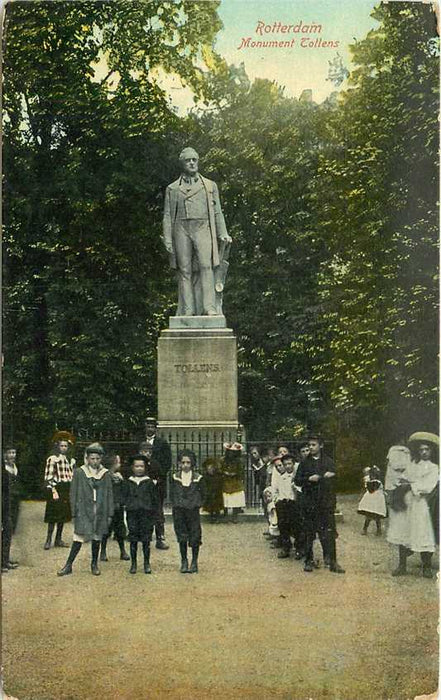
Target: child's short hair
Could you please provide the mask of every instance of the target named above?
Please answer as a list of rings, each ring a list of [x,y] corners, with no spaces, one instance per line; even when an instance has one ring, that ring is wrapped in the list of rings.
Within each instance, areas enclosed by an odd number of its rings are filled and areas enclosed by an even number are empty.
[[[87,446],[85,450],[85,454],[88,456],[91,454],[98,454],[101,456],[103,456],[105,452],[104,449],[100,443],[96,442]]]
[[[142,462],[144,463],[146,470],[149,464],[148,460],[146,456],[141,454],[135,454],[129,458],[129,467],[132,467],[135,461],[144,461]]]
[[[182,449],[178,454],[178,462],[181,462],[182,458],[185,456],[189,457],[190,459],[191,464],[192,468],[196,468],[196,456],[194,452],[192,450],[188,449]]]
[[[270,454],[274,453],[274,448],[270,447],[264,447],[260,452],[261,457],[265,457],[270,455]]]
[[[103,460],[103,463],[106,468],[109,469],[114,465],[116,461],[119,456],[119,454],[114,452],[109,452],[111,453],[106,453],[106,454]]]
[[[288,460],[294,460],[294,456],[290,453],[287,453],[281,457],[283,463],[284,462]]]
[[[298,448],[300,450],[306,447],[309,447],[309,443],[308,440],[303,440],[299,443]]]

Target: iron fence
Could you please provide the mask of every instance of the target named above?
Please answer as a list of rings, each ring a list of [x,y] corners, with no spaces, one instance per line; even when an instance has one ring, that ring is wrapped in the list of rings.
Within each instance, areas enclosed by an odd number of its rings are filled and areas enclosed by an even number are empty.
[[[202,469],[207,458],[221,458],[225,452],[224,444],[232,438],[229,434],[220,432],[215,439],[211,439],[204,431],[193,431],[180,440],[169,439],[172,455],[172,473],[176,470],[179,451],[189,449],[195,453],[198,467]],[[136,453],[141,439],[134,434],[124,431],[120,433],[98,433],[94,434],[84,431],[78,435],[75,447],[75,456],[78,464],[82,464],[85,447],[93,441],[99,441],[107,452],[111,452],[120,455],[124,470],[127,474],[127,464],[130,456]],[[245,495],[247,508],[259,508],[260,506],[251,457],[249,451],[252,446],[256,446],[260,452],[264,448],[276,447],[282,442],[273,439],[245,441],[243,455],[245,470]],[[297,457],[301,440],[287,440],[282,443],[287,446],[290,453]],[[330,457],[334,458],[334,442],[325,440],[324,450]],[[171,473],[167,480],[167,494],[165,502],[166,507],[170,507],[170,483]],[[163,433],[163,438],[171,437]]]

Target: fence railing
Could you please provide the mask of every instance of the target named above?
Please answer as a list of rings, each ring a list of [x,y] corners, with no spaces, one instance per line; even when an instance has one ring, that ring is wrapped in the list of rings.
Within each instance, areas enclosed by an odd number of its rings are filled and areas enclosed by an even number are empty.
[[[218,435],[216,440],[208,440],[203,432],[195,431],[181,440],[169,440],[172,454],[172,474],[177,468],[177,456],[182,449],[189,449],[195,452],[198,468],[202,469],[206,459],[211,457],[220,458],[224,453],[224,440],[227,436],[222,434]],[[124,469],[127,464],[129,457],[138,451],[139,440],[130,434],[101,433],[94,435],[88,435],[86,440],[84,435],[80,435],[75,445],[77,463],[81,464],[84,454],[85,447],[93,441],[99,441],[108,452],[112,452],[120,455]],[[251,446],[256,446],[259,450],[278,445],[278,441],[270,440],[254,440],[244,444],[243,456],[245,468],[245,477],[244,481],[246,504],[247,508],[256,508],[260,506],[254,475],[254,471],[249,450]],[[298,455],[300,440],[283,441],[294,456]],[[334,457],[334,442],[325,440],[324,449],[329,456]],[[167,482],[167,493],[165,505],[170,507],[170,482],[171,474],[169,474]]]

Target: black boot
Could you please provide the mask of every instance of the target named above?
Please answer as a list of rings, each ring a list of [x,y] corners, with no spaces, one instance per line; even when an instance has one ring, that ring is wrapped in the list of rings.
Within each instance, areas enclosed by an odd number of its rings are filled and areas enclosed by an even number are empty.
[[[336,555],[336,551],[335,532],[332,530],[328,530],[328,545],[329,559],[330,563],[329,566],[329,570],[334,573],[343,574],[346,572],[337,562]]]
[[[193,545],[192,548],[192,559],[191,564],[189,569],[189,573],[198,573],[198,557],[199,549],[200,545]]]
[[[102,538],[101,542],[100,553],[100,561],[108,562],[107,551],[107,547],[108,535],[104,535]]]
[[[379,518],[377,519],[376,520],[376,536],[381,536],[382,532],[381,519]]]
[[[67,560],[65,566],[56,574],[59,576],[63,576],[68,575],[72,573],[72,565],[81,548],[82,544],[81,542],[76,542],[76,541],[72,543],[70,552]]]
[[[49,550],[51,546],[52,535],[54,530],[55,524],[56,523],[48,523],[47,536],[46,542],[45,542],[44,546],[44,550]]]
[[[125,543],[124,538],[117,537],[117,541],[120,549],[120,560],[122,560],[126,561],[130,560],[130,556],[127,553],[125,549]]]
[[[62,540],[62,535],[64,524],[65,523],[57,523],[56,535],[55,537],[54,546],[57,547],[67,548],[70,546]]]
[[[432,557],[432,552],[421,552],[422,568],[422,573],[423,577],[428,578],[433,578],[433,574],[431,565]]]
[[[150,547],[149,542],[143,542],[142,544],[144,559],[144,573],[147,574],[151,574],[152,572],[150,565]]]
[[[366,517],[365,516],[365,520],[362,532],[361,534],[363,535],[367,535],[368,531],[368,527],[370,522],[370,518]]]
[[[399,576],[406,575],[407,571],[406,565],[407,561],[407,548],[399,544],[399,562],[398,566],[392,573],[393,577]]]
[[[181,557],[181,565],[180,572],[183,573],[189,573],[187,554],[187,543],[185,542],[181,542],[180,541],[179,546]]]
[[[160,550],[169,550],[169,545],[166,544],[165,539],[165,530],[163,522],[159,523],[157,522],[155,526],[156,540],[156,548]]]
[[[131,566],[129,572],[129,573],[134,574],[138,573],[137,572],[137,555],[138,543],[136,542],[130,542],[130,550]]]
[[[100,549],[101,541],[95,540],[91,540],[91,571],[93,575],[97,576],[101,573],[98,567],[98,558]]]
[[[239,508],[233,508],[232,511],[232,517],[231,522],[235,524],[238,523],[238,514],[240,510]]]
[[[291,557],[290,556],[290,549],[285,547],[281,549],[283,550],[279,552],[277,556],[279,559],[283,559]]]

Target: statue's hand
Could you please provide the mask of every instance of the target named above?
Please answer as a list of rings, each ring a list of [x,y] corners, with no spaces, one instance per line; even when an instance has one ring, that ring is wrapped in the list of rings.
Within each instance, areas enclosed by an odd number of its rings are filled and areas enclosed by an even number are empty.
[[[225,235],[220,237],[219,240],[227,243],[231,243],[232,241],[232,237],[227,234]]]
[[[165,243],[165,248],[168,254],[169,252],[169,254],[173,253],[173,248],[171,243]]]

